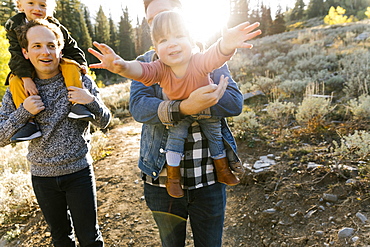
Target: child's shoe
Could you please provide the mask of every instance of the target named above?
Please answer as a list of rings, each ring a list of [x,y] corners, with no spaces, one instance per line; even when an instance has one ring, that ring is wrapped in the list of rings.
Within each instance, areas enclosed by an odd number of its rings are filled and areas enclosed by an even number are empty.
[[[10,140],[12,143],[30,140],[40,137],[42,134],[36,123],[32,122],[29,122],[16,132]]]
[[[184,196],[184,191],[182,190],[181,183],[180,184],[181,179],[180,166],[172,166],[166,165],[167,171],[167,175],[166,188],[169,195],[175,198],[180,198]]]
[[[68,115],[69,118],[81,120],[86,121],[90,121],[95,119],[95,115],[88,110],[87,107],[81,104],[75,104],[73,105],[72,105],[70,113]]]
[[[228,162],[228,160],[225,156],[225,158],[219,159],[215,159],[214,161],[214,165],[216,170],[217,178],[218,182],[223,183],[227,185],[232,186],[236,185],[240,183],[239,179],[231,172]]]

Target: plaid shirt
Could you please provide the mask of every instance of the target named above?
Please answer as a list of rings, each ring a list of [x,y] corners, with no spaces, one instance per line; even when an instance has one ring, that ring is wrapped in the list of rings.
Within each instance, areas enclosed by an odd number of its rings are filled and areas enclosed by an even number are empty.
[[[184,189],[190,190],[199,188],[211,185],[215,183],[215,173],[213,163],[209,152],[207,140],[203,133],[200,131],[200,127],[197,122],[194,122],[192,126],[189,129],[189,134],[185,143],[185,154],[182,161],[180,165],[180,169],[182,177],[181,183],[182,183]],[[165,182],[167,178],[166,170],[165,167],[159,176],[155,181],[152,177],[145,175],[147,174],[142,173],[142,179],[147,183],[152,185],[161,187],[165,187]]]

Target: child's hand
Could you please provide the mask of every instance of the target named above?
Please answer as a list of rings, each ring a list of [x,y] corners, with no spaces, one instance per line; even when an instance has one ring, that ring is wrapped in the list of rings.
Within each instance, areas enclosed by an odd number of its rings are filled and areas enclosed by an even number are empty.
[[[30,96],[34,95],[38,95],[38,91],[34,82],[31,78],[22,78],[23,82],[24,82],[24,86],[25,94],[27,97]]]
[[[84,65],[80,65],[81,72],[82,74],[86,74],[87,72],[87,67]]]
[[[115,53],[113,49],[108,46],[108,45],[96,42],[93,42],[93,44],[100,52],[97,51],[91,48],[88,49],[89,52],[100,60],[101,62],[96,64],[92,64],[89,66],[90,68],[105,69],[118,74],[126,69],[125,65],[126,65],[125,61],[118,55]]]
[[[223,32],[223,36],[220,45],[221,51],[224,55],[228,55],[232,53],[233,53],[236,48],[252,48],[253,46],[252,44],[244,42],[246,41],[254,38],[262,33],[260,29],[251,33],[249,33],[260,25],[260,23],[256,22],[251,25],[250,24],[249,22],[244,22],[232,28],[228,29],[225,28]]]

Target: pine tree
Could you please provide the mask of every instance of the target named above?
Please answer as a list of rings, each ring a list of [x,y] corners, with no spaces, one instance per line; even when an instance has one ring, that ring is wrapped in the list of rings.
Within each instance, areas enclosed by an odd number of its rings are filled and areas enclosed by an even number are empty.
[[[88,6],[84,6],[83,8],[84,12],[84,17],[87,29],[92,40],[95,40],[95,37],[94,28],[91,21],[90,13],[87,7]]]
[[[305,4],[303,0],[296,0],[295,6],[294,7],[290,16],[291,21],[295,21],[302,20],[304,16],[304,10]]]
[[[118,32],[119,40],[117,52],[121,57],[127,60],[130,60],[135,59],[136,55],[135,50],[135,46],[133,41],[132,38],[133,31],[131,23],[129,19],[128,9],[127,6],[123,12],[123,16],[121,16],[119,24]]]
[[[243,22],[247,21],[249,17],[249,13],[250,9],[249,10],[250,0],[231,0],[230,3],[230,15],[228,23],[228,26],[231,27],[235,26]]]
[[[278,5],[277,11],[275,17],[275,18],[270,29],[270,34],[272,35],[284,32],[286,29],[285,21],[284,17],[284,13],[282,13],[282,9],[280,5]]]
[[[142,53],[141,51],[142,41],[140,37],[141,35],[140,36],[141,31],[141,27],[140,25],[139,18],[137,15],[136,22],[136,26],[134,30],[135,46],[135,51],[138,51],[136,52],[140,54]]]
[[[271,8],[263,5],[262,3],[261,8],[261,15],[260,28],[262,32],[262,36],[270,35],[270,30],[272,25]]]
[[[135,47],[137,54],[142,54],[147,51],[149,50],[152,45],[150,30],[150,28],[145,18],[143,18],[141,22],[141,25],[138,26],[137,29],[136,33],[137,37],[136,47]]]
[[[11,17],[16,14],[16,10],[15,8],[14,1],[12,0],[1,0],[0,13],[0,25],[5,25],[6,21]]]
[[[109,23],[107,18],[103,11],[102,6],[100,6],[98,11],[97,14],[95,22],[96,22],[95,27],[95,41],[102,43],[108,44],[110,40],[110,35],[109,31],[110,31],[109,27]]]
[[[84,7],[79,0],[58,0],[57,4],[55,16],[68,30],[73,38],[77,41],[78,46],[86,53],[88,48],[92,46],[92,41],[86,25],[85,20],[83,13],[83,9]]]
[[[109,22],[109,26],[110,40],[108,44],[113,50],[117,50],[118,42],[117,33],[117,29],[116,25],[113,20],[111,13],[110,15]]]
[[[261,23],[261,13],[259,9],[260,8],[257,8],[252,10],[250,15],[249,16],[249,20],[248,20],[250,23],[259,22]]]
[[[312,18],[317,17],[324,16],[327,10],[325,8],[324,1],[322,0],[310,0],[310,1],[307,8],[306,12],[307,18]]]

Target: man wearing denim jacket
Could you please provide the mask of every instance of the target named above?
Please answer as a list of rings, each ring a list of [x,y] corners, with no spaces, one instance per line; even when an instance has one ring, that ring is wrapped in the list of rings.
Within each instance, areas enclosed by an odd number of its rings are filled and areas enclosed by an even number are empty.
[[[190,218],[195,247],[203,246],[216,247],[222,245],[222,236],[226,202],[226,185],[217,182],[212,162],[205,137],[196,123],[189,128],[189,133],[185,146],[185,153],[181,166],[182,184],[185,194],[183,198],[174,198],[167,194],[165,187],[166,175],[165,163],[166,159],[164,151],[167,139],[167,132],[166,125],[174,124],[185,115],[199,114],[199,117],[206,117],[210,115],[214,115],[226,117],[239,115],[242,111],[243,97],[236,84],[231,78],[227,64],[211,73],[211,77],[215,84],[219,84],[216,90],[210,85],[199,89],[193,92],[188,99],[181,101],[168,101],[158,84],[148,87],[137,81],[132,81],[130,96],[130,111],[136,121],[143,123],[141,136],[139,164],[144,182],[144,192],[146,203],[152,212],[159,229],[162,246],[185,246],[186,232],[186,220]],[[144,0],[146,15],[149,25],[156,14],[164,11],[182,7],[179,0]],[[235,171],[241,168],[239,159],[236,153],[236,144],[225,119],[222,119],[222,133],[230,165]],[[156,59],[154,51],[149,51],[137,59],[148,63]],[[230,78],[228,84],[220,80],[221,75]]]

